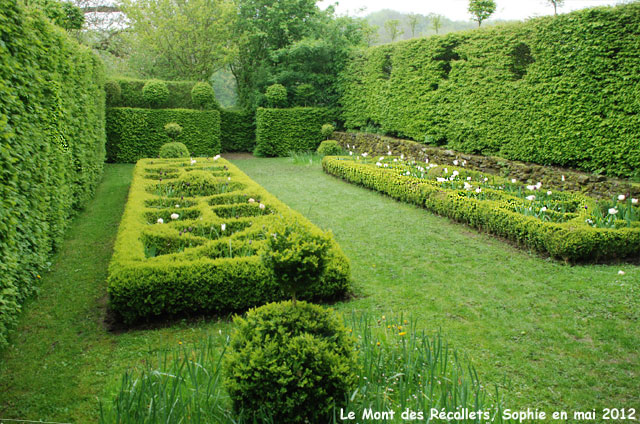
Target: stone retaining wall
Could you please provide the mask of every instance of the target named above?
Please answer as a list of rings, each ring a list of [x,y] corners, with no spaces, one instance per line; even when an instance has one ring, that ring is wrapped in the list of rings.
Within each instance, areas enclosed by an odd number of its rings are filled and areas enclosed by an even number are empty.
[[[602,175],[593,175],[569,169],[514,161],[492,156],[487,156],[466,154],[442,148],[418,143],[414,141],[394,138],[375,134],[335,132],[332,136],[343,148],[378,155],[386,155],[390,150],[394,156],[402,154],[408,157],[423,160],[428,157],[430,162],[446,165],[453,165],[453,160],[466,161],[466,166],[471,169],[516,179],[520,181],[532,184],[542,182],[544,187],[581,192],[594,197],[603,198],[616,196],[622,194],[636,198],[640,197],[640,183],[606,177]]]

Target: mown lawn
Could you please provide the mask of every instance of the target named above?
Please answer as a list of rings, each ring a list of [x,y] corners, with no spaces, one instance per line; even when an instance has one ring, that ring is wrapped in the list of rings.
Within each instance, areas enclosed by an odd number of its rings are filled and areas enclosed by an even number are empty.
[[[319,165],[305,166],[292,164],[288,159],[239,159],[234,162],[265,188],[324,229],[331,229],[351,261],[355,283],[355,299],[334,305],[343,312],[364,311],[378,316],[404,313],[429,332],[442,331],[451,343],[469,356],[487,384],[500,384],[507,407],[579,410],[608,407],[640,407],[638,397],[640,362],[639,296],[640,267],[623,264],[572,267],[531,254],[410,205],[403,204],[324,174]],[[119,384],[123,370],[142,365],[157,353],[182,343],[188,345],[230,326],[227,321],[178,322],[170,326],[116,333],[107,331],[103,323],[105,311],[105,280],[112,247],[131,177],[132,165],[107,165],[104,180],[93,203],[73,221],[64,246],[54,259],[51,271],[43,276],[39,297],[28,303],[10,347],[0,354],[0,418],[9,418],[71,422],[95,422],[98,418],[98,399],[108,400]]]

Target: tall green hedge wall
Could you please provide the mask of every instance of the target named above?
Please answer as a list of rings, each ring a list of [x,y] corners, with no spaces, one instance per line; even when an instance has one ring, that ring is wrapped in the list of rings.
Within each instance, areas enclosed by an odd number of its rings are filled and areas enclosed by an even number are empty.
[[[256,115],[256,147],[254,153],[258,156],[286,156],[293,151],[315,151],[322,140],[321,126],[326,123],[335,122],[337,113],[334,109],[310,107],[296,107],[294,108],[258,108]]]
[[[145,108],[152,107],[145,102],[142,95],[142,88],[148,80],[144,80],[122,78],[112,80],[120,85],[120,99],[108,99],[107,107],[122,107]],[[191,95],[191,91],[196,82],[194,81],[165,81],[169,91],[169,95],[166,102],[163,104],[155,106],[157,108],[171,108],[200,109],[192,103]]]
[[[60,28],[55,26],[37,12],[28,11],[17,0],[0,0],[0,347],[6,345],[8,330],[14,327],[23,302],[32,291],[51,253],[61,240],[70,216],[91,197],[101,176],[105,154],[105,106],[103,66],[97,57],[74,41]]]
[[[107,137],[107,161],[114,162],[134,163],[143,158],[151,158],[158,157],[159,150],[162,145],[173,140],[167,136],[164,127],[168,122],[176,122],[183,128],[182,132],[175,140],[186,145],[193,156],[213,156],[221,152],[220,135],[220,113],[216,110],[170,109],[114,108],[109,108],[106,121]]]
[[[346,128],[377,128],[388,134],[407,137],[422,142],[446,144],[457,150],[472,153],[496,154],[508,158],[546,165],[553,164],[621,176],[639,175],[640,159],[640,2],[612,8],[594,8],[559,16],[534,19],[527,22],[407,41],[370,48],[357,54],[341,77],[343,112]]]
[[[221,144],[223,152],[253,152],[256,141],[256,127],[253,114],[247,111],[242,110],[224,109],[220,109],[221,119]]]

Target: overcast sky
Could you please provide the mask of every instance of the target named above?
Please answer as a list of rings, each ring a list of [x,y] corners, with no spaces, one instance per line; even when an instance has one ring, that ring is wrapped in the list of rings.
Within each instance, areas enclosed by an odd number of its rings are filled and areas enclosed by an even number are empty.
[[[431,13],[441,14],[453,20],[470,20],[467,10],[469,0],[338,0],[337,14],[355,16],[363,16],[369,13],[385,9],[391,9],[407,13],[412,12],[425,15]],[[545,0],[496,0],[497,8],[493,18],[508,20],[522,20],[531,17],[553,14],[553,7]],[[588,7],[607,5],[613,5],[624,2],[620,0],[565,0],[565,5],[558,11],[561,13]],[[336,2],[335,0],[323,0],[318,3],[322,9]],[[367,7],[364,13],[360,11],[363,7]]]

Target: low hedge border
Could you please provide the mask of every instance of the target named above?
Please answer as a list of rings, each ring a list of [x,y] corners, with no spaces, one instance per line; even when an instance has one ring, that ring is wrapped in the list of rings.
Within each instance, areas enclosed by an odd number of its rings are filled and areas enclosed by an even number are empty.
[[[455,160],[467,162],[467,167],[480,171],[531,183],[542,181],[546,187],[566,191],[575,191],[599,198],[609,198],[623,193],[633,197],[640,197],[640,183],[579,172],[571,169],[540,165],[505,159],[500,157],[467,154],[444,148],[426,145],[415,141],[368,133],[357,133],[335,132],[332,137],[345,149],[368,153],[374,155],[387,155],[389,150],[395,155],[403,155],[420,159],[427,157],[438,163],[452,165]]]
[[[110,309],[126,324],[163,317],[242,311],[252,307],[287,298],[275,281],[272,271],[263,265],[258,253],[265,242],[265,230],[280,219],[299,223],[311,232],[321,231],[302,216],[285,205],[224,159],[196,158],[194,165],[187,159],[142,159],[136,165],[128,200],[120,226],[109,271],[108,288]],[[350,288],[350,264],[333,238],[327,268],[319,283],[312,286],[298,296],[306,301],[332,300],[343,297]],[[171,214],[179,214],[178,219],[172,219]]]
[[[634,221],[628,227],[616,228],[595,228],[585,223],[597,204],[595,200],[577,193],[555,193],[558,204],[571,208],[571,213],[566,214],[566,222],[544,222],[537,217],[524,215],[516,210],[528,204],[522,199],[500,190],[482,189],[482,198],[474,198],[468,190],[444,187],[448,182],[430,180],[406,174],[405,169],[400,166],[393,169],[378,166],[366,160],[354,160],[349,157],[326,156],[322,163],[324,171],[353,183],[384,193],[396,199],[423,207],[437,214],[451,218],[492,234],[504,237],[521,245],[569,262],[595,261],[612,259],[635,258],[640,257],[640,222]],[[483,178],[484,174],[459,167],[441,167],[439,172],[459,172],[461,177],[470,177],[477,181]],[[492,185],[509,185],[509,181],[500,177],[492,176]],[[551,220],[559,214],[554,212],[548,214]],[[616,221],[616,227],[628,224]]]

